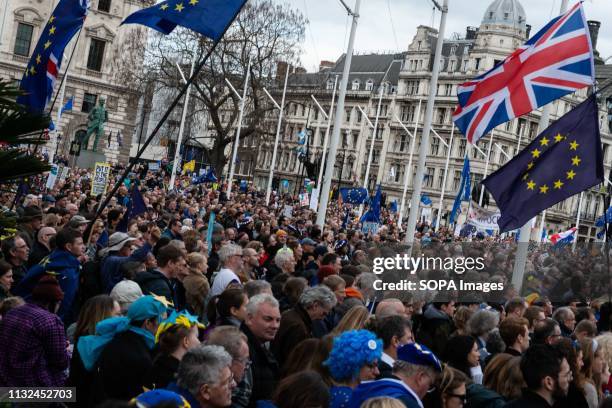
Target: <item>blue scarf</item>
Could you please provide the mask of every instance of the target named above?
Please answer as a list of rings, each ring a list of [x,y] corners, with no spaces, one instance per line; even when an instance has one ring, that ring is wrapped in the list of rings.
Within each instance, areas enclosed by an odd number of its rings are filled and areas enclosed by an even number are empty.
[[[131,331],[143,337],[148,348],[151,349],[155,346],[155,338],[153,334],[142,328],[130,325],[130,320],[126,317],[113,317],[100,321],[96,326],[96,335],[90,335],[81,337],[78,341],[77,345],[77,349],[80,355],[84,365],[87,371],[92,371],[102,352],[106,346],[117,334],[128,331]]]

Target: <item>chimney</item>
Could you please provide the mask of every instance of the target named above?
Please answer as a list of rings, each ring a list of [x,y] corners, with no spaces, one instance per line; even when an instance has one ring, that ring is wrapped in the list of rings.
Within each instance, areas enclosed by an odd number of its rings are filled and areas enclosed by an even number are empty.
[[[466,30],[466,40],[471,40],[475,39],[477,34],[478,28],[474,27],[467,27]]]
[[[592,20],[587,21],[587,22],[589,29],[591,40],[592,45],[594,52],[595,55],[600,55],[597,51],[597,45],[599,32],[601,24],[601,22]]]

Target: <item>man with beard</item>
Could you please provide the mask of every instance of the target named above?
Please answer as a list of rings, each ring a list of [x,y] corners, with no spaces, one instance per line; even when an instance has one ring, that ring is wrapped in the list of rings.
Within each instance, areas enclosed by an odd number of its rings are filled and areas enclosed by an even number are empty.
[[[509,403],[504,407],[509,408],[548,408],[552,406],[567,395],[572,377],[572,373],[567,360],[556,350],[552,347],[547,345],[534,345],[526,351],[521,360],[520,366],[523,377],[527,387],[520,398]]]

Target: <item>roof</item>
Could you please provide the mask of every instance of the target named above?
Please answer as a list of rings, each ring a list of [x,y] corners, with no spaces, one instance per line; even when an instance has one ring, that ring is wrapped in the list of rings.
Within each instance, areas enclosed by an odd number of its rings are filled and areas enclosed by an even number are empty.
[[[481,24],[493,24],[511,26],[518,26],[521,30],[526,30],[526,14],[523,7],[519,1],[520,0],[496,0],[487,8]]]

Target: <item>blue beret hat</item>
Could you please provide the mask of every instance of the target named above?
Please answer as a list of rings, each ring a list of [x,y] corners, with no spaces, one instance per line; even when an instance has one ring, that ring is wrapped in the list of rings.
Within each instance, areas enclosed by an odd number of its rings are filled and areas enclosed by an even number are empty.
[[[431,350],[424,346],[417,343],[409,343],[398,348],[397,353],[398,359],[415,365],[428,366],[433,368],[438,371],[442,371],[442,366],[439,360]]]
[[[165,404],[179,408],[185,408],[190,407],[190,404],[180,395],[174,392],[162,389],[157,389],[142,393],[131,401],[131,405],[141,408],[148,408]]]

